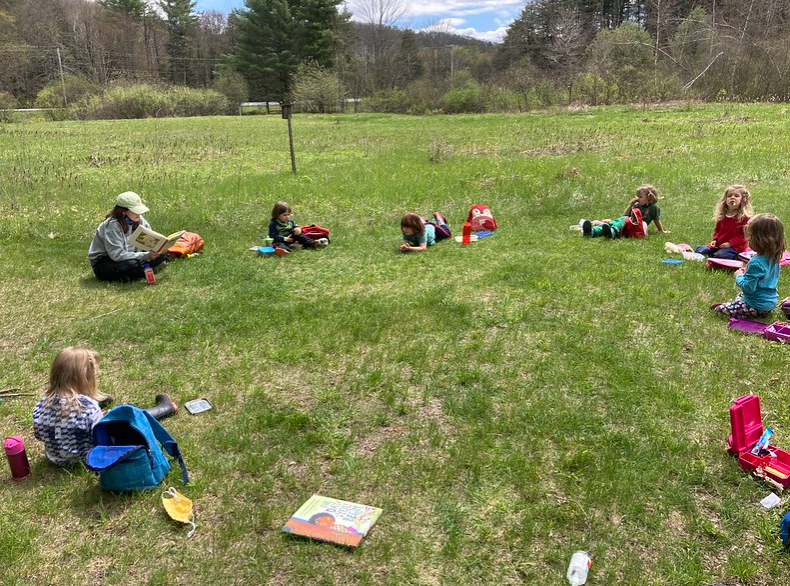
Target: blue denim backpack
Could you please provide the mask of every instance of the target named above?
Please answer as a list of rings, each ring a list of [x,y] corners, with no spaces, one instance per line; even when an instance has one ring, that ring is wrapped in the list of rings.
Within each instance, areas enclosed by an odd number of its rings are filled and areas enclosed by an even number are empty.
[[[99,472],[101,489],[109,491],[118,492],[136,491],[156,488],[169,472],[170,466],[162,448],[172,457],[177,459],[180,465],[184,484],[188,483],[188,473],[178,445],[173,438],[156,419],[144,410],[130,405],[120,405],[110,410],[94,427],[92,433],[95,446],[86,455],[86,466],[91,470]]]

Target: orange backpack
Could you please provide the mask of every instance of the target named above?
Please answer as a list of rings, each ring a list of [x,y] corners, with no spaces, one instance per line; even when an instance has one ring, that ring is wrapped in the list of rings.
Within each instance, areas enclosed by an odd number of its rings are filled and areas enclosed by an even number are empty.
[[[204,240],[197,233],[185,232],[173,246],[168,249],[167,253],[176,258],[182,258],[186,256],[201,251],[204,245]]]

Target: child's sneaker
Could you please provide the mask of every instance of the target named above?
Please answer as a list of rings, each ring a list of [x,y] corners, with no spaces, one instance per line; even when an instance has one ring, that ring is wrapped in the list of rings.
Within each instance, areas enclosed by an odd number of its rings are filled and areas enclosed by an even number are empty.
[[[447,225],[447,221],[445,217],[439,212],[438,211],[433,214],[434,218],[438,224],[443,225]]]
[[[584,236],[589,237],[593,236],[592,235],[592,222],[589,220],[584,220],[581,225],[581,229]]]
[[[275,253],[279,256],[287,256],[290,252],[290,251],[287,246],[283,245],[278,245],[276,246],[275,247]]]
[[[602,224],[601,227],[602,235],[606,238],[614,238],[612,229],[611,228],[610,224]]]
[[[326,238],[320,238],[315,241],[316,246],[320,247],[324,247],[328,245],[329,243],[328,239]]]

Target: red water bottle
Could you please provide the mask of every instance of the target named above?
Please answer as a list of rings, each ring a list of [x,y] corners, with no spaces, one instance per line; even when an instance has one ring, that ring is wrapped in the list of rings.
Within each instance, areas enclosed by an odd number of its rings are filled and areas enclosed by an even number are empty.
[[[471,241],[471,223],[467,221],[463,224],[462,233],[462,244],[465,245],[469,244]]]
[[[154,272],[149,263],[145,262],[143,266],[144,266],[144,273],[148,284],[151,285],[155,284],[155,276]]]
[[[30,474],[30,464],[25,449],[22,437],[18,436],[10,436],[5,438],[4,448],[9,462],[13,481],[18,482],[27,478]]]

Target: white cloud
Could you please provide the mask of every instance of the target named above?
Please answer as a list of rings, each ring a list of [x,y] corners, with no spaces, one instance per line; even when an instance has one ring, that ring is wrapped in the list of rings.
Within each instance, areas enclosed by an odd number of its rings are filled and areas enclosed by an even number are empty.
[[[493,13],[503,16],[508,16],[520,10],[524,4],[524,0],[429,0],[425,1],[417,0],[403,0],[409,15],[413,17],[457,17]],[[354,15],[356,0],[346,0],[345,7]]]
[[[409,4],[411,13],[416,16],[446,15],[461,16],[474,15],[492,12],[515,11],[523,6],[523,0],[429,0],[425,2],[410,0]]]
[[[447,18],[440,21],[440,24],[449,26],[450,27],[457,27],[465,23],[466,21],[465,19],[457,18]]]
[[[403,21],[411,19],[416,31],[438,31],[470,37],[491,42],[502,42],[508,28],[524,5],[524,0],[403,0],[408,10],[408,16]],[[359,20],[353,16],[356,0],[346,0],[346,7],[352,14],[352,20]],[[495,30],[478,30],[482,21],[487,21],[484,27],[490,22]],[[408,22],[401,22],[399,26],[409,26]],[[489,15],[489,18],[480,18],[481,15]],[[417,18],[421,21],[422,26],[416,23]],[[462,27],[465,23],[470,26]]]
[[[473,38],[494,43],[498,43],[502,42],[509,26],[501,26],[492,31],[479,31],[472,27],[458,28],[448,21],[459,19],[444,19],[435,24],[419,30],[424,32],[437,31],[450,34],[454,34]]]

